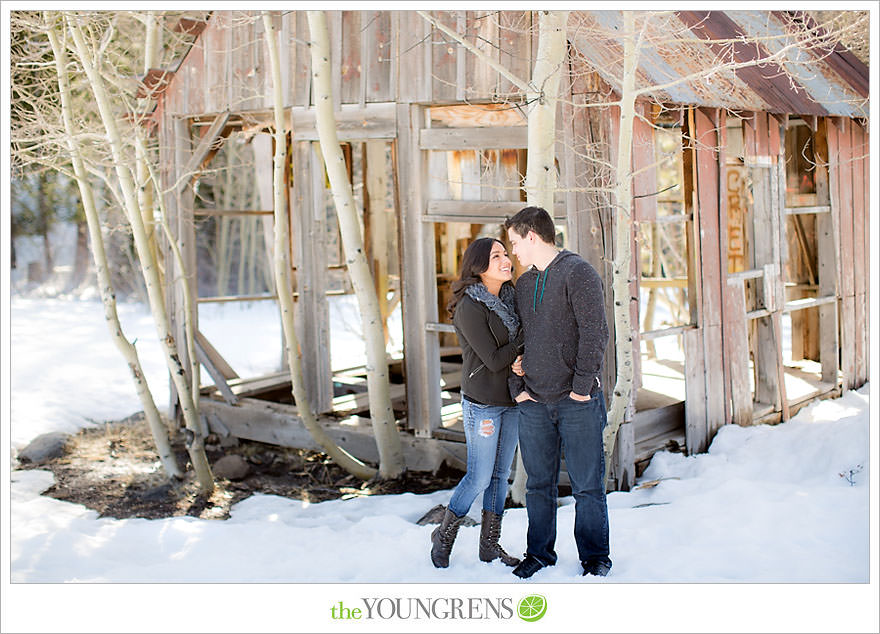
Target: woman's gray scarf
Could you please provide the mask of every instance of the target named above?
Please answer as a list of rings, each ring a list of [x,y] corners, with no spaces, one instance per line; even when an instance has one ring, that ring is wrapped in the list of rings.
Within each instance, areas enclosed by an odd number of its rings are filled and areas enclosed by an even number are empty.
[[[512,286],[508,284],[502,285],[498,296],[491,294],[483,283],[479,282],[466,288],[465,293],[474,300],[484,304],[499,317],[508,330],[510,342],[514,340],[520,326],[520,320],[515,310],[515,292]]]

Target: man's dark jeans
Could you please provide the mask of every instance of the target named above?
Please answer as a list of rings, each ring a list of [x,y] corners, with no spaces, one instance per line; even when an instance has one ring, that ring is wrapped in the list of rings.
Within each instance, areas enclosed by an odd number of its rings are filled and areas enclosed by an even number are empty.
[[[604,462],[603,431],[607,418],[604,396],[600,392],[585,402],[575,401],[567,396],[557,403],[547,404],[527,400],[517,405],[520,412],[519,438],[523,461],[527,476],[526,504],[528,517],[527,552],[546,565],[554,565],[557,559],[554,547],[556,537],[557,489],[561,455],[563,450],[575,503],[575,522],[574,533],[579,556],[582,562],[591,557],[609,557],[609,539],[608,518],[604,480]]]

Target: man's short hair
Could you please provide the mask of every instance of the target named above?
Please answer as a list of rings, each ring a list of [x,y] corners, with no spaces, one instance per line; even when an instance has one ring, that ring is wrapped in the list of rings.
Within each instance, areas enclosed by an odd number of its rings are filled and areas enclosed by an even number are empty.
[[[537,236],[543,241],[551,245],[555,244],[555,238],[556,232],[554,223],[548,212],[543,208],[535,206],[524,207],[512,217],[507,219],[504,224],[505,230],[512,229],[521,237],[525,237],[529,231],[534,231]]]

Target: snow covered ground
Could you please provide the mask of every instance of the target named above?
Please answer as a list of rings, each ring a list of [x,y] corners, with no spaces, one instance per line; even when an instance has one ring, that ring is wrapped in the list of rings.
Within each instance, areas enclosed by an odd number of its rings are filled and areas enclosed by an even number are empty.
[[[501,563],[483,564],[476,557],[479,527],[461,529],[448,570],[433,569],[427,553],[430,530],[414,523],[430,507],[448,501],[452,491],[331,501],[313,505],[270,495],[257,495],[236,504],[229,519],[101,520],[93,510],[39,495],[53,483],[47,471],[11,471],[10,487],[4,487],[4,576],[13,583],[4,586],[4,631],[351,631],[352,624],[330,617],[332,605],[363,606],[362,597],[515,597],[536,592],[548,598],[548,615],[538,623],[490,620],[466,624],[426,618],[414,624],[402,619],[365,619],[354,628],[372,631],[524,630],[573,631],[877,631],[876,477],[870,468],[871,448],[876,449],[876,413],[873,444],[869,432],[869,390],[867,386],[838,400],[814,403],[783,426],[723,427],[706,454],[689,457],[658,453],[639,482],[660,481],[657,485],[608,495],[613,569],[607,579],[582,578],[572,537],[573,499],[561,499],[558,515],[558,564],[520,582]],[[141,409],[122,359],[108,339],[99,302],[11,298],[11,403],[4,411],[4,461],[38,434],[56,430],[71,432],[92,422],[123,417]],[[200,314],[201,328],[240,373],[270,372],[276,368],[280,333],[272,302],[239,306],[205,306]],[[152,324],[143,306],[128,303],[119,307],[127,336],[135,339],[157,403],[167,404],[167,379]],[[354,365],[358,360],[356,305],[346,297],[332,308],[334,366]],[[507,511],[502,542],[512,554],[525,549],[526,511]]]

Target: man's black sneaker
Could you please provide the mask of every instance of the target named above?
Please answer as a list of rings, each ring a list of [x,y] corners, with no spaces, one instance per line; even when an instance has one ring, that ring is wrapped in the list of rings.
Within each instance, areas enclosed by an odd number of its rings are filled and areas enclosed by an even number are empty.
[[[532,576],[539,570],[545,566],[542,562],[532,555],[526,554],[522,562],[513,569],[512,574],[524,579]]]
[[[610,570],[612,565],[611,560],[606,557],[591,557],[588,560],[581,562],[584,570],[583,575],[606,576]]]

